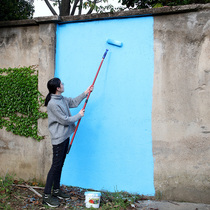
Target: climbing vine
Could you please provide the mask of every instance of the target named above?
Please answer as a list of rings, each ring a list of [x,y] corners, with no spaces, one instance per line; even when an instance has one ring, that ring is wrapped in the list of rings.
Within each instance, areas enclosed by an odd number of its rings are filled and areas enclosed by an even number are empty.
[[[38,72],[35,67],[24,67],[22,68],[16,68],[0,69],[0,83],[1,87],[0,96],[0,129],[5,127],[7,131],[10,131],[17,135],[31,137],[37,140],[43,139],[43,137],[38,134],[38,118],[47,118],[47,113],[42,112],[38,109],[44,104],[44,100],[41,94],[38,90]]]

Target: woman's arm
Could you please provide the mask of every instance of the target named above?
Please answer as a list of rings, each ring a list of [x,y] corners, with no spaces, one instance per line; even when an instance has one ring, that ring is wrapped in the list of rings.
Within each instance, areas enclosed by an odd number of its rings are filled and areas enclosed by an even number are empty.
[[[52,104],[48,104],[48,120],[51,122],[55,122],[55,121],[63,125],[68,125],[72,123],[74,123],[80,119],[80,118],[84,116],[84,111],[81,110],[79,113],[73,116],[67,116],[61,109],[58,105]]]
[[[81,94],[75,98],[64,98],[66,99],[69,106],[69,108],[73,108],[79,106],[79,105],[83,99],[87,97],[88,93],[93,91],[94,85],[93,87],[92,85],[88,87],[86,91],[85,91]]]

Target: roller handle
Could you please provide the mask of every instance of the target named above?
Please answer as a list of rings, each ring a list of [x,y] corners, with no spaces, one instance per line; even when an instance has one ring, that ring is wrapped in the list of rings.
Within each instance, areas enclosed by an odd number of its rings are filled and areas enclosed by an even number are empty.
[[[106,49],[106,51],[103,56],[102,58],[105,59],[106,55],[107,55],[108,49]]]
[[[107,54],[108,50],[107,48],[103,56],[97,72],[95,76],[94,80],[92,84],[93,87],[94,85],[100,70],[103,62]],[[73,142],[75,136],[79,125],[81,120],[81,118],[80,118],[77,124],[74,132],[70,143],[67,150],[67,154],[69,153]],[[91,93],[91,91],[89,92],[84,104],[83,108],[84,110],[86,106]]]

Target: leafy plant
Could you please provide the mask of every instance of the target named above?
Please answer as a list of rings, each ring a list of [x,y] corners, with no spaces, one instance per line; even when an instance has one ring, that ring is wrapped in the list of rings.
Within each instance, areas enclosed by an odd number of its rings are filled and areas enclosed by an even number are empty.
[[[60,16],[65,16],[80,15],[86,13],[86,14],[90,14],[94,12],[98,13],[111,12],[119,11],[123,10],[123,7],[122,6],[115,8],[114,3],[112,4],[110,4],[108,0],[45,0],[45,2],[48,7],[52,13],[54,15],[58,15],[56,11],[54,10],[53,6],[58,6]],[[121,0],[118,0],[118,2],[119,4]],[[52,5],[49,3],[52,2]]]
[[[179,5],[196,4],[201,4],[210,3],[210,0],[120,0],[122,1],[122,5],[126,5],[129,8],[135,8],[140,9],[145,8],[149,8],[153,7],[153,8],[165,6],[175,6]]]
[[[130,208],[136,205],[133,204],[138,200],[140,200],[144,199],[144,197],[140,195],[127,193],[128,192],[120,191],[120,192],[116,190],[116,191],[112,193],[110,192],[102,192],[101,209],[105,210],[116,209],[125,209]]]
[[[0,108],[0,129],[6,126],[6,130],[12,132],[17,135],[29,137],[39,140],[43,139],[43,137],[38,135],[38,118],[47,118],[47,113],[41,112],[40,113],[39,108],[43,105],[44,101],[41,94],[38,90],[38,71],[30,67],[25,67],[23,68],[18,68],[0,69],[0,82],[2,91],[0,93],[0,101],[1,99]]]
[[[34,6],[32,4],[25,0],[1,0],[0,3],[0,21],[6,20],[4,21],[11,20],[15,20],[28,19],[33,17],[34,10]]]
[[[155,196],[156,200],[161,200],[162,198],[162,192],[158,190],[157,192],[156,190]]]
[[[14,180],[13,176],[7,174],[4,179],[0,177],[0,208],[7,209],[11,209],[10,206],[7,201],[10,200],[10,196],[12,189],[13,180]]]

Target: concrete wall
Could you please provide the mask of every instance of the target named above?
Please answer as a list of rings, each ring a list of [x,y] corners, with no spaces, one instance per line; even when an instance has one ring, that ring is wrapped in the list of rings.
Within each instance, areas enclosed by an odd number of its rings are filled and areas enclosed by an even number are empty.
[[[37,65],[39,70],[39,90],[43,95],[47,95],[46,83],[54,74],[54,65],[55,43],[55,24],[35,24],[28,26],[27,21],[25,26],[4,27],[0,28],[0,68],[3,68],[23,66]],[[51,146],[49,138],[49,134],[47,128],[47,119],[38,121],[40,135],[44,135],[45,139],[40,142],[30,138],[21,137],[8,132],[4,129],[0,129],[0,176],[5,176],[6,173],[13,173],[17,176],[26,180],[35,178],[44,182],[51,163]],[[3,91],[3,87],[1,87],[1,91]],[[44,107],[42,111],[46,111]]]
[[[155,184],[156,191],[162,192],[163,198],[189,201],[206,202],[210,203],[210,148],[209,144],[210,132],[210,74],[210,11],[206,10],[201,12],[191,12],[183,14],[179,14],[155,17],[154,20],[154,41],[155,61],[153,99],[153,125],[152,129],[153,143],[153,152],[155,160],[154,168]]]
[[[209,94],[210,48],[210,4],[205,5],[197,5],[163,8],[158,9],[122,12],[115,14],[95,14],[87,16],[64,17],[62,21],[79,21],[87,19],[115,18],[129,16],[153,15],[154,19],[154,74],[152,120],[152,129],[154,164],[154,182],[156,193],[166,199],[185,201],[210,203],[210,161],[209,140],[210,127],[209,112],[210,98]],[[45,95],[47,94],[46,83],[54,74],[55,38],[56,19],[51,18],[54,23],[41,19],[11,22],[0,22],[0,68],[35,65],[39,65],[39,89]],[[46,136],[45,140],[38,142],[29,138],[19,137],[5,131],[4,129],[0,130],[0,177],[8,173],[15,172],[18,177],[25,179],[37,178],[44,181],[51,162],[51,148],[47,124],[47,120],[39,121],[39,131]]]

